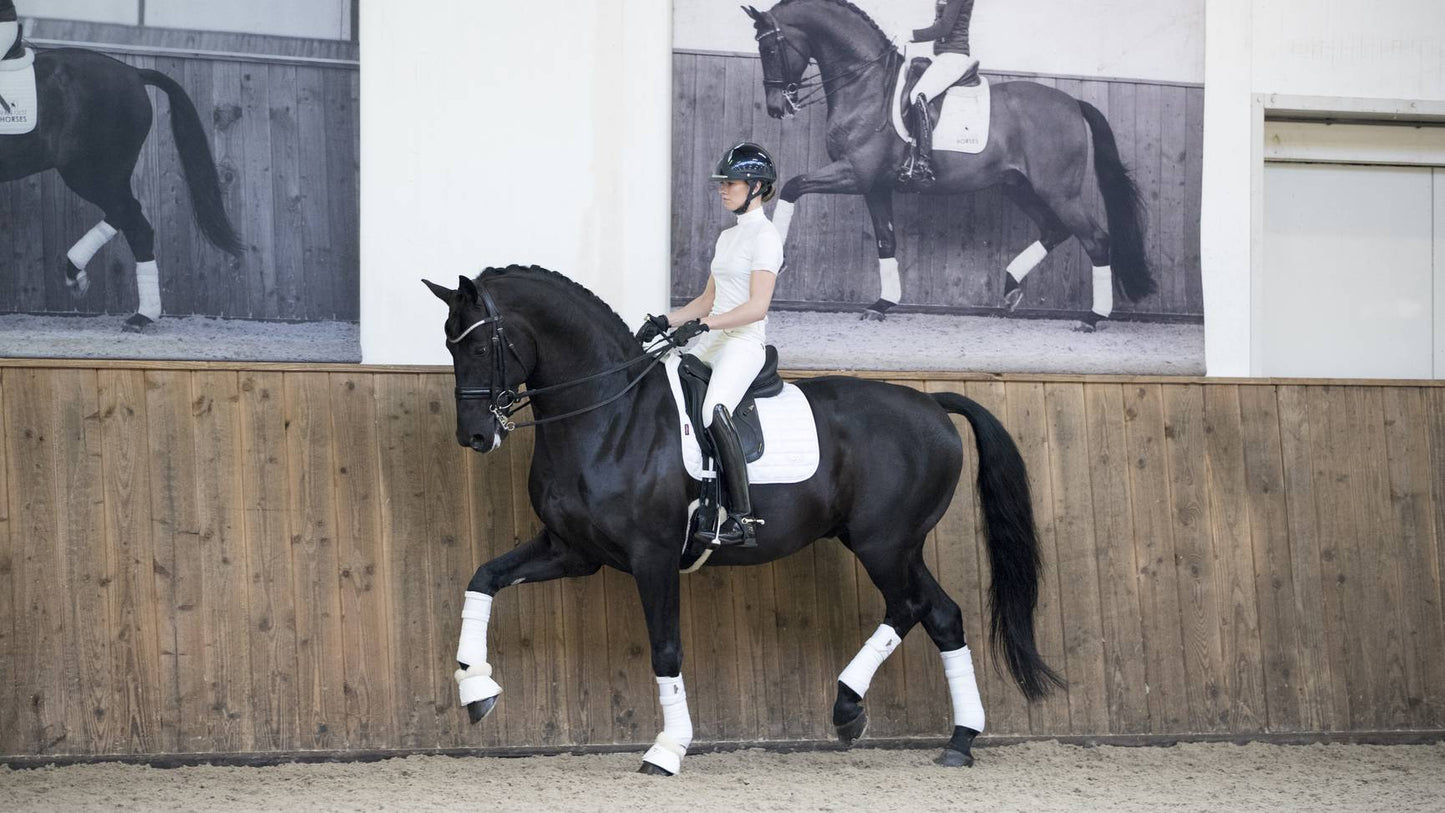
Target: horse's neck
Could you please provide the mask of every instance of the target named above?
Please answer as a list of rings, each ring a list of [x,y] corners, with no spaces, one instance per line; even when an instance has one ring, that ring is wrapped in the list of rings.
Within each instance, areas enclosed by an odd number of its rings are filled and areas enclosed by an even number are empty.
[[[866,100],[882,88],[886,92],[892,79],[885,67],[892,64],[891,60],[879,58],[891,51],[896,54],[896,49],[855,12],[842,6],[830,7],[819,6],[828,12],[816,18],[806,29],[818,52],[814,55],[823,83],[831,90],[828,94],[828,107],[830,115],[837,108],[846,110]],[[861,75],[864,71],[876,75]]]

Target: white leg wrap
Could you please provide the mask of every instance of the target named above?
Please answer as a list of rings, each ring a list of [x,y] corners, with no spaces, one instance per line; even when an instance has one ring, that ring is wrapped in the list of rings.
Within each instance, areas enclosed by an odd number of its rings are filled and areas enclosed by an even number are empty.
[[[682,759],[693,737],[693,730],[687,706],[683,680],[680,675],[675,677],[656,677],[664,720],[664,729],[644,756],[644,760],[674,774],[679,772]]]
[[[889,302],[896,303],[901,301],[901,290],[898,267],[896,256],[891,258],[880,258],[879,262],[880,284],[880,297]]]
[[[74,244],[67,253],[67,257],[74,266],[83,271],[94,256],[103,246],[116,236],[117,230],[106,222],[102,220]]]
[[[456,659],[460,664],[467,664],[467,669],[458,669],[454,676],[459,685],[460,698],[463,705],[497,696],[502,689],[491,677],[491,667],[487,663],[486,635],[493,597],[478,592],[466,591],[462,614],[462,622]]]
[[[1113,280],[1112,271],[1110,265],[1100,267],[1093,267],[1093,312],[1102,317],[1107,317],[1111,315],[1113,304]]]
[[[840,675],[839,681],[850,688],[861,697],[865,695],[876,671],[902,640],[891,626],[883,623],[872,635]]]
[[[786,243],[787,236],[796,203],[783,200],[779,200],[775,207],[772,220],[782,242]]]
[[[960,649],[941,653],[946,677],[952,701],[954,725],[966,727],[981,732],[985,724],[985,715],[978,689],[969,648],[966,646]]]
[[[138,305],[137,312],[153,321],[159,319],[161,312],[158,265],[153,261],[137,263],[136,274],[138,297]]]
[[[1006,266],[1007,273],[1017,282],[1022,282],[1025,276],[1036,267],[1047,255],[1047,250],[1040,241],[1035,241]]]

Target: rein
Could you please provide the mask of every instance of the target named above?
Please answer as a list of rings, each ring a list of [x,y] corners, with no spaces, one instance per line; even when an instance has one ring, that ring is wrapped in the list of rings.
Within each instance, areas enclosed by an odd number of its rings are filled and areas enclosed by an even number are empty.
[[[455,336],[446,338],[448,344],[457,344],[478,328],[490,325],[493,356],[492,378],[487,387],[455,387],[455,397],[458,403],[471,400],[488,400],[490,411],[504,431],[509,432],[522,428],[547,424],[596,410],[615,402],[636,387],[651,370],[658,365],[674,345],[670,337],[649,347],[642,355],[585,377],[536,389],[529,388],[520,393],[506,386],[506,351],[510,351],[520,364],[522,358],[505,334],[503,316],[485,287],[478,285],[486,315]],[[652,361],[620,391],[605,400],[564,414],[518,423],[511,420],[511,416],[524,407],[536,396],[572,387],[626,370],[645,360]]]

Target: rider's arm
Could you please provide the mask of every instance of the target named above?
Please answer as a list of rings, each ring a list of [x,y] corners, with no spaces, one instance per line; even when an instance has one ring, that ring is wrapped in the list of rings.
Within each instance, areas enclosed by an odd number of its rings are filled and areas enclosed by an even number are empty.
[[[913,42],[924,42],[938,39],[952,30],[965,4],[964,0],[949,0],[948,4],[938,20],[931,26],[927,28],[914,30],[913,35]]]
[[[748,300],[738,307],[723,313],[703,318],[702,321],[712,330],[725,330],[739,327],[759,321],[765,317],[770,306],[777,278],[777,272],[764,269],[757,269],[752,272],[750,279],[750,295]]]
[[[667,318],[670,326],[676,327],[694,319],[700,319],[710,313],[714,303],[715,293],[715,282],[710,273],[704,292],[682,307],[668,314]]]

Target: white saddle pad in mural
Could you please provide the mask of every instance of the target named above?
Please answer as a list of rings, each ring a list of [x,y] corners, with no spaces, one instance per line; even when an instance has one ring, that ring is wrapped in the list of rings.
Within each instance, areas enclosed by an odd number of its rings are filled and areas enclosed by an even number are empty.
[[[951,87],[946,94],[939,122],[933,133],[933,149],[977,154],[987,146],[991,106],[990,86],[987,80],[981,78],[980,85],[972,87]]]
[[[802,391],[792,384],[786,384],[778,396],[757,399],[756,403],[764,439],[764,455],[747,466],[751,485],[801,482],[808,479],[817,471],[820,455],[816,425],[810,405]],[[685,469],[694,480],[701,480],[703,476],[703,459],[696,433],[701,427],[694,428],[686,412],[678,369],[680,358],[674,351],[664,362],[681,424],[682,452]]]
[[[34,50],[27,49],[21,58],[0,61],[0,136],[26,134],[33,130],[37,121],[37,97],[34,72]]]

